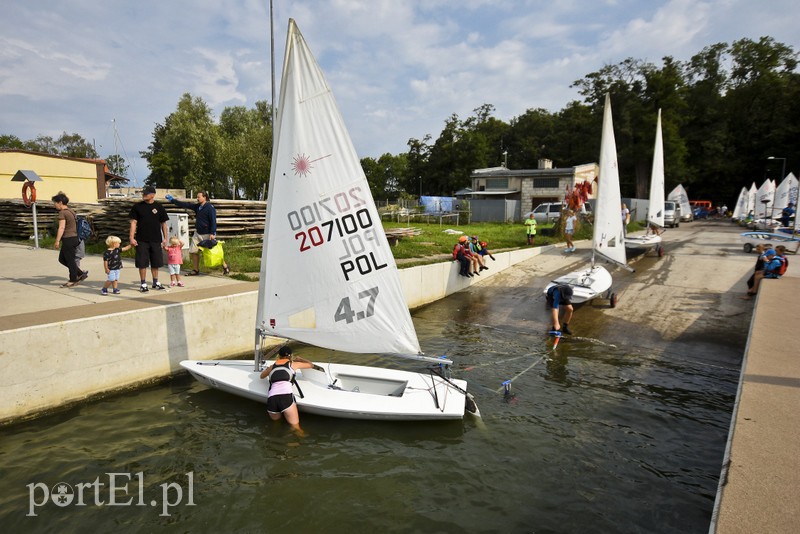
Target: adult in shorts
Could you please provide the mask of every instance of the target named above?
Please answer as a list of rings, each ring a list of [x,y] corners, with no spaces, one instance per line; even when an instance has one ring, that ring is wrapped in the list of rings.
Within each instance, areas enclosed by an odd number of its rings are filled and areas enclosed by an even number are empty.
[[[139,270],[140,278],[140,291],[144,293],[148,291],[146,279],[147,267],[151,269],[153,289],[161,290],[166,289],[158,280],[159,270],[164,264],[164,256],[162,251],[166,249],[168,236],[167,223],[169,217],[164,207],[154,200],[156,189],[151,186],[145,186],[142,192],[143,200],[132,207],[129,214],[130,223],[129,242],[136,248],[135,265]]]
[[[202,191],[197,193],[197,203],[192,203],[180,201],[168,194],[165,198],[170,202],[175,205],[195,212],[195,232],[190,240],[189,247],[189,251],[193,266],[193,270],[187,274],[191,276],[199,275],[199,251],[198,247],[199,243],[207,240],[212,241],[216,240],[217,226],[216,209],[210,202],[208,192]],[[228,264],[223,259],[223,274],[227,276],[230,272]]]
[[[548,289],[546,296],[547,305],[551,312],[552,330],[561,332],[565,334],[571,335],[572,333],[568,327],[568,324],[571,319],[573,312],[573,307],[571,301],[573,294],[573,290],[569,285],[563,284],[557,284]],[[564,307],[563,324],[559,320],[559,307]]]

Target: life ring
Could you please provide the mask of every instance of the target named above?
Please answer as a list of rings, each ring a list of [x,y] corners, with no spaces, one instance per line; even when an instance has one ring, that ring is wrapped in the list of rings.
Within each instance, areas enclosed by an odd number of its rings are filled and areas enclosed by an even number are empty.
[[[26,207],[31,208],[32,204],[36,202],[36,190],[34,182],[26,181],[22,189],[22,199]],[[28,196],[28,192],[30,192],[30,196]]]

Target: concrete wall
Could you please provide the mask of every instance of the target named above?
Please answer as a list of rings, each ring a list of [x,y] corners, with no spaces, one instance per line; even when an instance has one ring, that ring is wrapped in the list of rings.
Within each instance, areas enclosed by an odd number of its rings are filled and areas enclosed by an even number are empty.
[[[257,291],[231,295],[4,331],[0,331],[0,344],[3,354],[4,371],[0,377],[0,422],[9,422],[85,400],[93,396],[128,388],[168,376],[180,370],[179,361],[186,359],[220,359],[253,351]],[[494,254],[496,261],[490,263],[491,268],[479,278],[459,277],[456,262],[445,262],[399,270],[400,278],[408,305],[412,309],[438,300],[497,274],[519,262],[529,259],[541,252],[543,247]]]

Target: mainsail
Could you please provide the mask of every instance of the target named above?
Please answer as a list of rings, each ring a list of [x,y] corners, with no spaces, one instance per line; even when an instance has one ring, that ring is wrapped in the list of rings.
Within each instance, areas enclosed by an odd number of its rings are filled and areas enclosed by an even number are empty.
[[[653,160],[651,175],[649,203],[648,209],[647,220],[648,224],[660,228],[664,228],[664,189],[665,185],[664,170],[664,158],[663,143],[661,123],[661,109],[659,109],[657,121]]]
[[[606,94],[605,101],[600,155],[598,189],[595,211],[595,217],[593,239],[593,259],[595,253],[611,261],[621,265],[626,265],[626,254],[624,242],[623,225],[621,214],[621,201],[618,165],[609,94]]]
[[[294,21],[290,19],[278,106],[262,256],[256,328],[275,336],[285,337],[321,347],[350,352],[414,355],[421,351],[399,279],[397,269],[363,170],[330,88]]]

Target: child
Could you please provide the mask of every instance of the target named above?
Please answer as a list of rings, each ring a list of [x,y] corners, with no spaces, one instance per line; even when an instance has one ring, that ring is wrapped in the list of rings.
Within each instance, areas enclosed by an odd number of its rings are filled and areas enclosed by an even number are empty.
[[[122,266],[121,252],[129,250],[132,248],[130,244],[124,247],[120,247],[122,241],[119,237],[111,235],[106,240],[106,244],[108,248],[103,255],[105,273],[107,274],[107,279],[101,291],[102,295],[108,295],[108,290],[109,286],[113,286],[113,294],[119,294],[118,283]]]
[[[180,278],[180,270],[183,262],[182,249],[184,244],[178,237],[174,236],[170,240],[167,248],[168,260],[168,270],[170,274],[171,282],[171,286],[185,287]]]
[[[494,261],[496,261],[494,257],[488,249],[488,244],[484,241],[480,241],[479,243],[481,248],[479,253],[482,257],[487,255]]]

